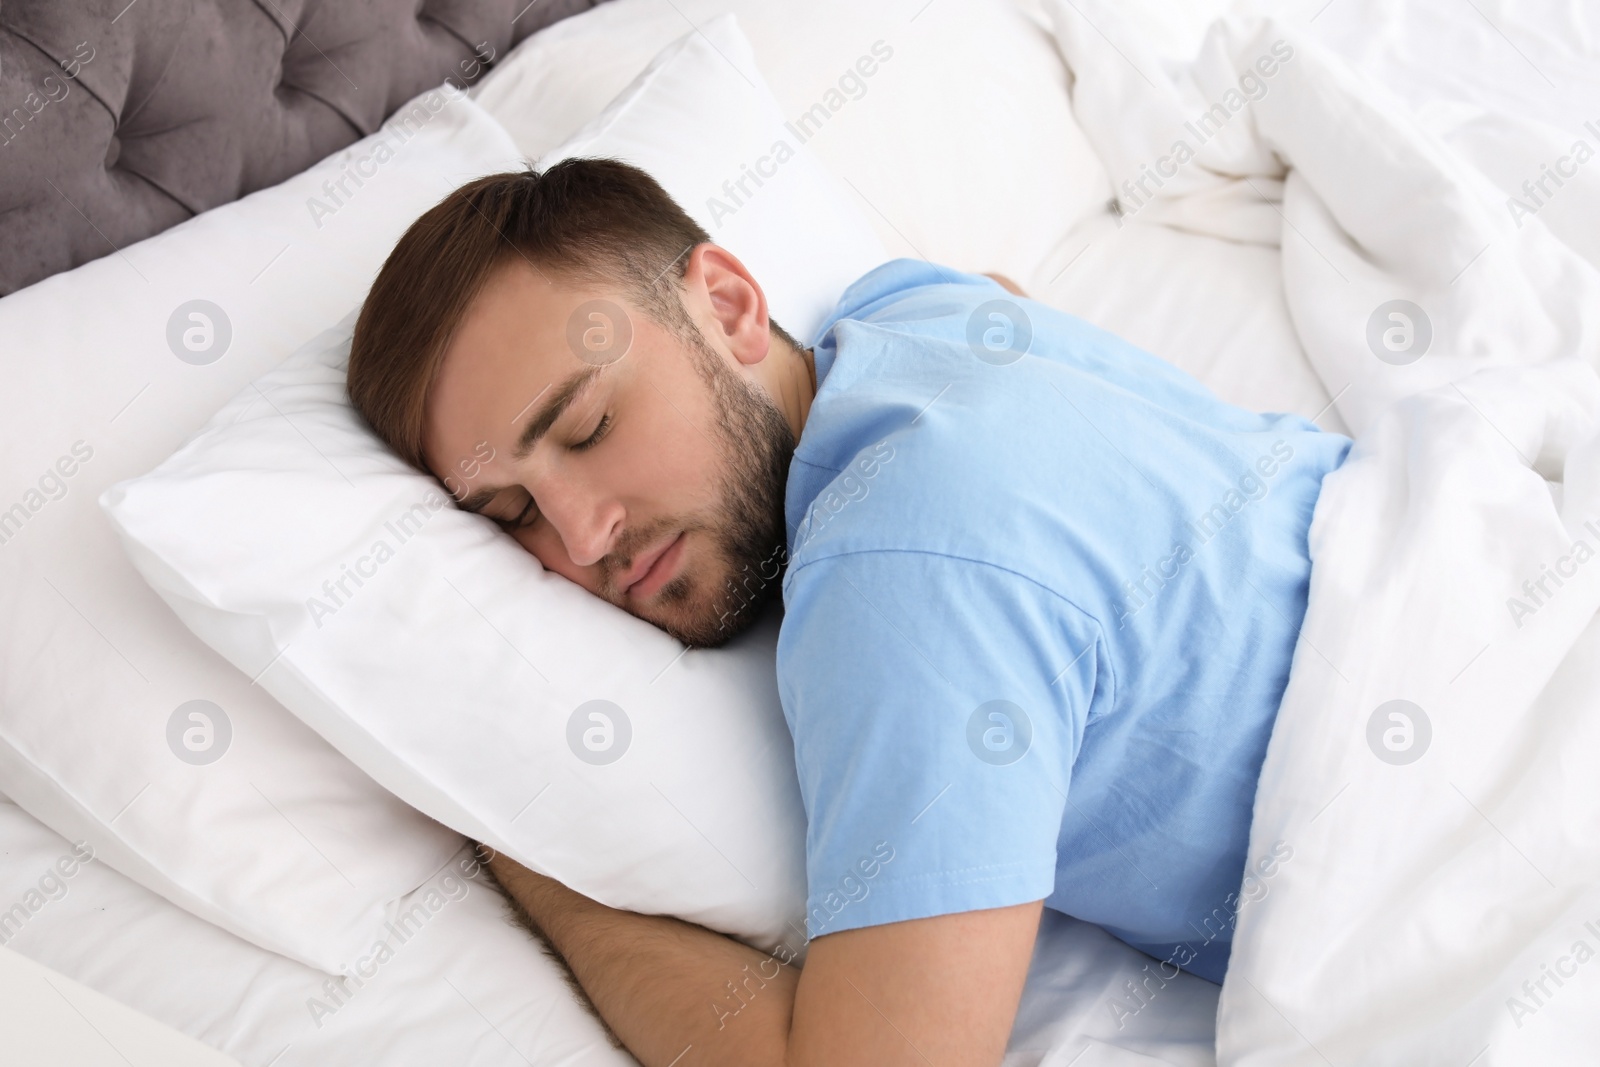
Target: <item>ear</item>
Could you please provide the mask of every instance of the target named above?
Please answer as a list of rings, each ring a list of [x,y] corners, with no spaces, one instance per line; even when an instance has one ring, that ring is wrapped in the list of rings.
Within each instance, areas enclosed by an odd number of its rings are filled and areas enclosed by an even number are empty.
[[[765,358],[771,347],[767,302],[763,290],[739,259],[725,249],[710,242],[703,242],[690,251],[683,278],[689,305],[709,339],[721,340],[740,364],[755,365]]]

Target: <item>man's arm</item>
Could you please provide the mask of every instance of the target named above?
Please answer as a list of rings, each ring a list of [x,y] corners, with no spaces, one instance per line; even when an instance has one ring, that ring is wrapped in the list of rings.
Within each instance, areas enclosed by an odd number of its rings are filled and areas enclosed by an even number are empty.
[[[566,961],[599,1012],[644,1067],[834,1067],[938,1064],[942,1067],[990,1067],[1000,1062],[1012,1027],[1036,937],[1042,902],[888,924],[826,935],[813,941],[803,972],[720,934],[673,918],[641,915],[606,907],[498,855],[490,868]]]

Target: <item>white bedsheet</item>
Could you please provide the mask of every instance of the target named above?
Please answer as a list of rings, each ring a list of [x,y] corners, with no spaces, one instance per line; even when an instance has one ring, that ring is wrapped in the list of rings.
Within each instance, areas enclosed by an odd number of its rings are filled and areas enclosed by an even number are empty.
[[[572,997],[555,967],[520,928],[510,925],[501,896],[480,882],[459,879],[459,889],[440,885],[448,867],[405,900],[402,912],[421,903],[423,911],[390,939],[391,956],[373,952],[372,977],[346,995],[329,992],[332,976],[254,946],[188,913],[99,862],[88,862],[17,927],[0,927],[8,947],[231,1055],[248,1067],[325,1067],[330,1064],[617,1065],[634,1063],[632,1057],[611,1048],[599,1026]],[[73,846],[10,802],[0,797],[0,910],[16,905]],[[429,886],[439,893],[436,911],[426,907]]]

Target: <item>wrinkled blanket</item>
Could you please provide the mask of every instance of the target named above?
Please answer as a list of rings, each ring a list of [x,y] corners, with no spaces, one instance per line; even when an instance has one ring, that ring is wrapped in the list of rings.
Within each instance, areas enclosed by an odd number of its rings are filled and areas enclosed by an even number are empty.
[[[1282,248],[1282,281],[1299,339],[1357,441],[1346,464],[1326,479],[1311,528],[1312,579],[1309,606],[1256,800],[1250,855],[1280,857],[1244,897],[1217,1023],[1221,1064],[1550,1064],[1594,1062],[1600,1027],[1600,541],[1600,275],[1529,212],[1508,210],[1507,196],[1391,98],[1300,34],[1265,18],[1221,20],[1187,69],[1163,67],[1107,6],[1052,0],[1055,34],[1074,74],[1074,111],[1111,172],[1122,217]]]

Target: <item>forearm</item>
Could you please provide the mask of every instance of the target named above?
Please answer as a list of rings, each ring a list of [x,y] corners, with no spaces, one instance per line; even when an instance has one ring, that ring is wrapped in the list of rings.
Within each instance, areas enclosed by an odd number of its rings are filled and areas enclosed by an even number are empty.
[[[606,1023],[644,1067],[783,1067],[798,975],[785,959],[755,950],[698,926],[667,917],[640,915],[603,906],[552,881],[496,856],[490,868],[567,963]]]

